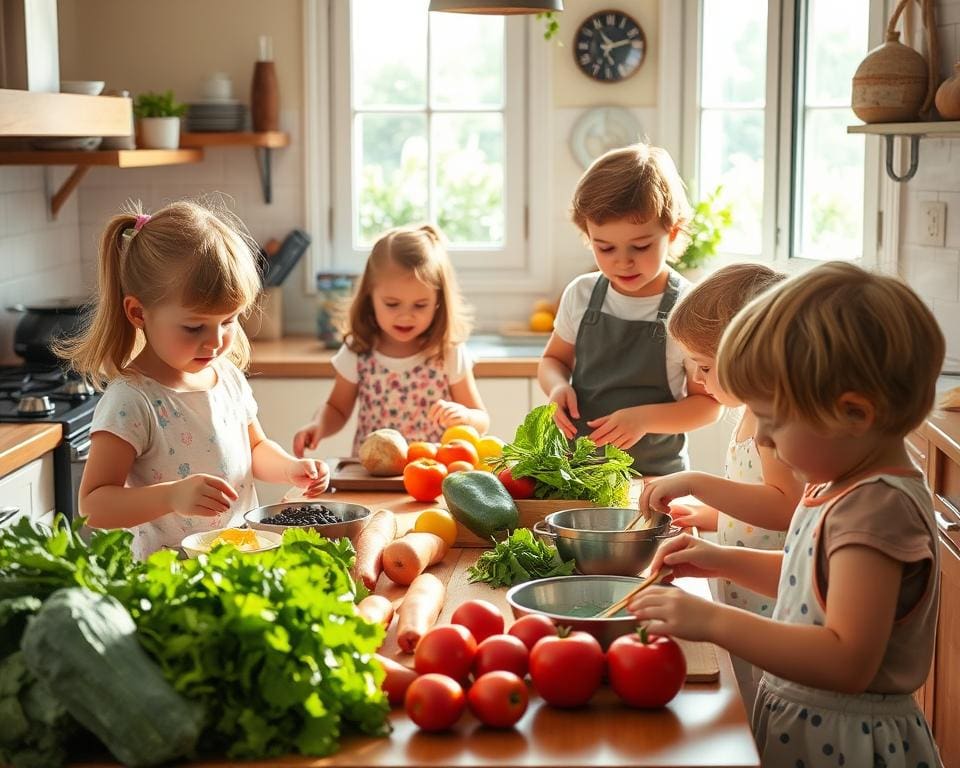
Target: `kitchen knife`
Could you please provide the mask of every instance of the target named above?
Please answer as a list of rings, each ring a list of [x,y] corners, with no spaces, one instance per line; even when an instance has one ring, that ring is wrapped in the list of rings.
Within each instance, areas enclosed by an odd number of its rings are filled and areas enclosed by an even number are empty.
[[[263,283],[265,287],[277,287],[284,281],[303,255],[311,241],[310,236],[300,229],[294,229],[287,235],[276,254],[271,257]]]

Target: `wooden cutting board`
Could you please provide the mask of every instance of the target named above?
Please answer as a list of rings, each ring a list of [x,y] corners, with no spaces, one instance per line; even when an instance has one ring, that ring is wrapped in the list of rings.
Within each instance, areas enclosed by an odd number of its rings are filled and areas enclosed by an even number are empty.
[[[483,583],[470,583],[466,570],[476,562],[482,550],[469,548],[461,549],[453,548],[442,561],[428,570],[446,584],[446,597],[437,624],[448,624],[453,613],[460,604],[471,599],[485,599],[498,606],[506,620],[506,629],[513,621],[511,609],[506,600],[507,589],[493,589]],[[679,641],[687,662],[687,683],[703,683],[714,682],[719,679],[719,666],[715,647],[712,643]],[[380,652],[408,666],[413,665],[413,655],[401,653],[396,642],[396,631],[397,619],[395,616]],[[406,588],[395,584],[382,574],[374,591],[392,600],[396,609],[401,604]]]
[[[374,476],[369,474],[356,457],[336,458],[330,462],[331,469],[330,488],[347,491],[364,490],[389,492],[404,491],[403,479],[402,475],[388,476]]]

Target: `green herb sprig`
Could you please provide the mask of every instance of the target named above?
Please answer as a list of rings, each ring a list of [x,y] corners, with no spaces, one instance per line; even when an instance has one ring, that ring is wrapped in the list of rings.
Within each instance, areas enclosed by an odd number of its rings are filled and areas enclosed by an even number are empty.
[[[531,580],[572,574],[575,566],[574,560],[563,561],[555,548],[542,542],[527,528],[518,528],[505,540],[496,544],[494,548],[483,552],[475,565],[467,569],[470,582],[486,582],[493,588],[503,587]]]
[[[514,478],[530,477],[536,481],[535,497],[539,499],[571,499],[588,500],[600,506],[620,507],[629,505],[630,479],[640,474],[632,468],[633,458],[627,453],[612,445],[604,446],[602,453],[598,454],[594,443],[589,438],[579,437],[571,444],[552,419],[557,405],[552,403],[533,409],[518,428],[513,441],[504,446],[502,455],[492,465],[495,473],[509,467]]]

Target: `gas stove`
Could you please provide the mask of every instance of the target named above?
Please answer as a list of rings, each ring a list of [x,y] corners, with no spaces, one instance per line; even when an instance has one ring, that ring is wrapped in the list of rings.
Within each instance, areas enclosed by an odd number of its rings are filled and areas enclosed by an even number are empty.
[[[0,423],[51,422],[63,424],[65,437],[89,427],[95,406],[100,396],[89,384],[76,375],[54,366],[47,367],[32,365],[0,367]]]

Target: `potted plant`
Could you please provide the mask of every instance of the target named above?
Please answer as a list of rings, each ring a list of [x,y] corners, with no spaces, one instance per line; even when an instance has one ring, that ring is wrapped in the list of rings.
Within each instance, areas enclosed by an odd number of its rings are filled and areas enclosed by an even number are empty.
[[[174,149],[179,147],[180,117],[186,113],[186,106],[176,101],[171,89],[162,93],[148,92],[138,95],[134,104],[134,113],[140,122],[139,140],[143,148]]]
[[[687,273],[687,277],[694,277],[696,272],[711,258],[716,255],[724,231],[732,224],[732,206],[721,199],[722,185],[693,205],[693,214],[689,226],[691,241],[674,266],[678,271]]]

